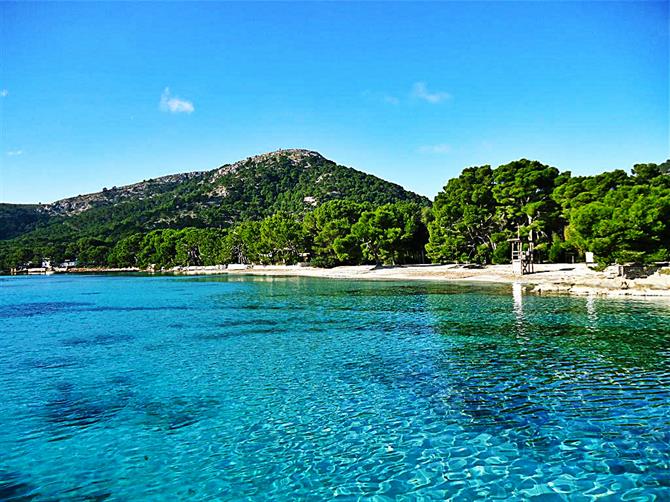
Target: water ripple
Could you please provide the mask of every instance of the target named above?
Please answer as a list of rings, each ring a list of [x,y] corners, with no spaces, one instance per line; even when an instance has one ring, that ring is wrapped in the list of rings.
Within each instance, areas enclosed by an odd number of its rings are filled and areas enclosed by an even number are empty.
[[[670,489],[670,309],[655,303],[559,297],[514,297],[506,286],[381,283],[266,278],[95,277],[37,282],[21,277],[1,300],[4,351],[0,351],[0,417],[0,499],[221,500],[412,500],[669,500]],[[74,301],[85,296],[95,298],[95,304]]]

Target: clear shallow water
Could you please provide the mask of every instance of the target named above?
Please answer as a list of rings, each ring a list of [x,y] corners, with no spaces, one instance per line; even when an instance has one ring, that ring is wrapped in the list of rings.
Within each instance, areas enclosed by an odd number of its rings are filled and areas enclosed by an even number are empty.
[[[392,499],[397,497],[430,499],[585,500],[668,500],[670,496],[670,305],[657,303],[561,297],[514,296],[510,286],[350,282],[293,278],[81,277],[0,277],[0,500],[25,499],[195,500]]]

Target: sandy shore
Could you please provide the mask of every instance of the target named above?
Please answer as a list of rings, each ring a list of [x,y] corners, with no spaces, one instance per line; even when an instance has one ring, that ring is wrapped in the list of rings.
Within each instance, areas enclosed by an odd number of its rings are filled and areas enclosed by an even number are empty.
[[[636,279],[625,279],[616,275],[616,266],[601,272],[593,270],[582,263],[574,264],[535,264],[535,273],[522,276],[513,274],[511,265],[468,266],[464,265],[410,265],[377,267],[369,265],[357,266],[344,266],[328,269],[305,266],[253,265],[231,265],[180,267],[154,272],[181,275],[215,275],[219,274],[236,275],[284,276],[315,277],[346,280],[405,280],[483,282],[509,284],[521,284],[526,292],[541,294],[597,295],[615,297],[654,297],[670,299],[670,266],[646,278]],[[67,273],[109,273],[148,272],[135,268],[112,268],[95,267],[67,269]]]
[[[255,266],[251,267],[233,266],[227,269],[220,267],[189,267],[173,269],[171,273],[194,275],[216,274],[314,277],[356,280],[412,280],[510,283],[520,283],[527,286],[525,290],[539,294],[562,293],[581,295],[599,295],[623,297],[670,297],[670,274],[657,273],[647,278],[632,280],[614,277],[612,271],[597,272],[582,264],[537,264],[534,274],[519,276],[513,274],[511,265],[494,265],[478,268],[471,268],[460,265],[410,265],[391,267],[357,266],[345,266],[326,269],[301,266]]]

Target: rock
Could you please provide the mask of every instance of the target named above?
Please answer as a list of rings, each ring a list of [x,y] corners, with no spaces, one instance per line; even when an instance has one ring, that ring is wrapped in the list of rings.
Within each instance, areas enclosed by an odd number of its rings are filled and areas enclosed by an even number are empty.
[[[536,285],[531,291],[533,293],[540,293],[538,294],[547,293],[566,293],[571,291],[572,286],[571,284],[551,283],[540,283]]]

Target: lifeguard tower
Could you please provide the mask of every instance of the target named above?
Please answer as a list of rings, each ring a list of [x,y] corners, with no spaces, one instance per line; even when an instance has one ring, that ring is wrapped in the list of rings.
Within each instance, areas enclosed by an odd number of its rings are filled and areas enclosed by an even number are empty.
[[[512,269],[514,274],[521,275],[534,273],[534,243],[532,239],[528,239],[526,249],[524,249],[524,241],[519,237],[516,238],[508,239],[511,244]]]

